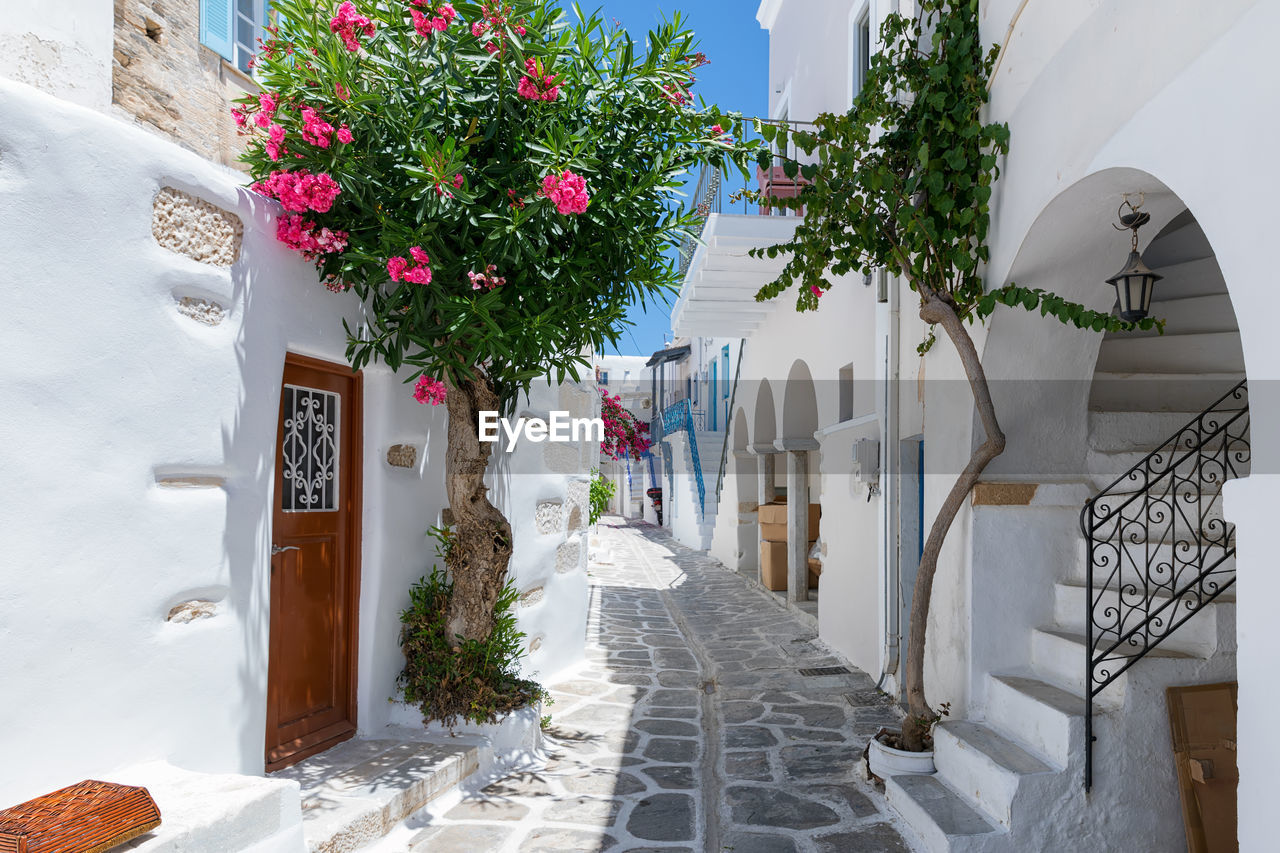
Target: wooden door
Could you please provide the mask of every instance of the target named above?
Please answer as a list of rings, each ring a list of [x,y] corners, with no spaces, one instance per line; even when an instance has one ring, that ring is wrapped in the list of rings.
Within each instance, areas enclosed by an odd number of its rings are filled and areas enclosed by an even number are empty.
[[[351,737],[356,729],[356,678],[360,535],[361,377],[346,366],[290,354],[286,358],[279,419],[272,535],[266,770],[281,769]]]
[[[1236,752],[1237,682],[1169,687],[1166,694],[1189,853],[1233,853],[1239,849],[1237,841],[1237,791],[1238,775]]]

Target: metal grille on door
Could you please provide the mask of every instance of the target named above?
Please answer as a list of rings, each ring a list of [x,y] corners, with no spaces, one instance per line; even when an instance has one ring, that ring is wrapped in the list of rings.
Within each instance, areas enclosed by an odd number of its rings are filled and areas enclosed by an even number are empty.
[[[299,386],[285,385],[283,390],[285,415],[282,448],[283,459],[282,510],[286,512],[318,512],[338,510],[339,464],[339,423],[340,399],[338,394]]]

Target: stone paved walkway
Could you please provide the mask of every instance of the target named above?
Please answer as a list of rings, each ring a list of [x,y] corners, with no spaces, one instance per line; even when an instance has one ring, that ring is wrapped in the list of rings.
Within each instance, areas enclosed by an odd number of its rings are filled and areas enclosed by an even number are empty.
[[[909,851],[878,793],[854,776],[854,768],[868,739],[881,725],[898,723],[897,711],[863,673],[806,676],[800,669],[844,666],[816,641],[811,627],[715,560],[684,547],[653,526],[610,517],[600,521],[590,564],[592,584],[587,663],[550,688],[554,698],[545,765],[501,780],[440,814],[412,818],[391,846],[380,845],[378,851],[536,853],[543,851],[732,851],[736,853],[905,853]]]

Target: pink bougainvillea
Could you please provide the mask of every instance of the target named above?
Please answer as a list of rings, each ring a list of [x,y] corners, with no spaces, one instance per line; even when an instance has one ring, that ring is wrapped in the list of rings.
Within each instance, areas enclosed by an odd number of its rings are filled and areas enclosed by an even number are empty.
[[[420,376],[415,384],[413,394],[416,401],[422,404],[440,405],[446,401],[447,389],[443,382],[428,376]]]
[[[650,442],[647,436],[649,429],[648,425],[640,421],[621,405],[621,399],[619,395],[610,396],[605,389],[600,389],[601,397],[601,415],[605,428],[605,435],[601,445],[601,453],[613,459],[618,459],[628,456],[638,460],[650,447]]]
[[[292,171],[282,170],[273,171],[267,178],[252,185],[251,189],[262,195],[277,199],[286,210],[298,212],[311,211],[323,213],[331,209],[334,201],[341,192],[340,187],[328,173],[313,174],[305,169]]]
[[[566,169],[561,175],[551,174],[544,177],[539,195],[549,199],[554,203],[558,212],[565,215],[584,213],[589,203],[589,196],[584,178]]]
[[[302,253],[305,258],[314,261],[324,254],[342,252],[347,247],[348,232],[321,227],[299,215],[282,216],[277,223],[277,239],[291,248]]]
[[[559,95],[559,89],[556,75],[545,73],[545,69],[540,60],[533,58],[528,58],[525,63],[526,75],[521,78],[517,86],[517,94],[529,100],[540,101],[555,101]]]
[[[346,49],[351,52],[360,50],[359,33],[369,38],[375,34],[375,25],[370,19],[359,14],[355,6],[350,0],[346,0],[338,8],[335,16],[330,20],[330,30],[341,38]]]
[[[392,281],[401,281],[425,285],[430,283],[432,279],[432,272],[428,265],[430,261],[428,254],[419,246],[410,247],[409,253],[416,265],[412,267],[409,260],[399,256],[389,258],[387,264],[388,273]]]
[[[810,285],[810,289],[814,296],[819,298],[823,297],[824,291],[816,285]]]

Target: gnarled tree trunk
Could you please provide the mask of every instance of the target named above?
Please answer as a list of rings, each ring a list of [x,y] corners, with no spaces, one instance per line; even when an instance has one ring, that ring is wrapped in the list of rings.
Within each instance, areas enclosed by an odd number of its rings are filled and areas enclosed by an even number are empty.
[[[950,304],[933,295],[924,295],[919,314],[926,323],[941,325],[954,345],[963,365],[986,438],[973,453],[968,463],[953,485],[935,519],[924,547],[915,581],[910,615],[905,682],[908,704],[908,719],[904,722],[903,745],[906,750],[921,751],[934,713],[926,701],[923,676],[926,633],[931,594],[941,548],[955,516],[988,464],[1005,450],[1005,437],[999,426],[981,360],[969,332]]]
[[[480,376],[448,388],[446,402],[449,415],[446,460],[446,486],[452,517],[453,536],[447,562],[453,586],[449,617],[450,634],[476,640],[486,638],[492,630],[494,607],[503,586],[512,550],[512,532],[508,520],[489,500],[484,479],[493,444],[479,441],[478,412],[500,410],[499,398],[486,376]]]

